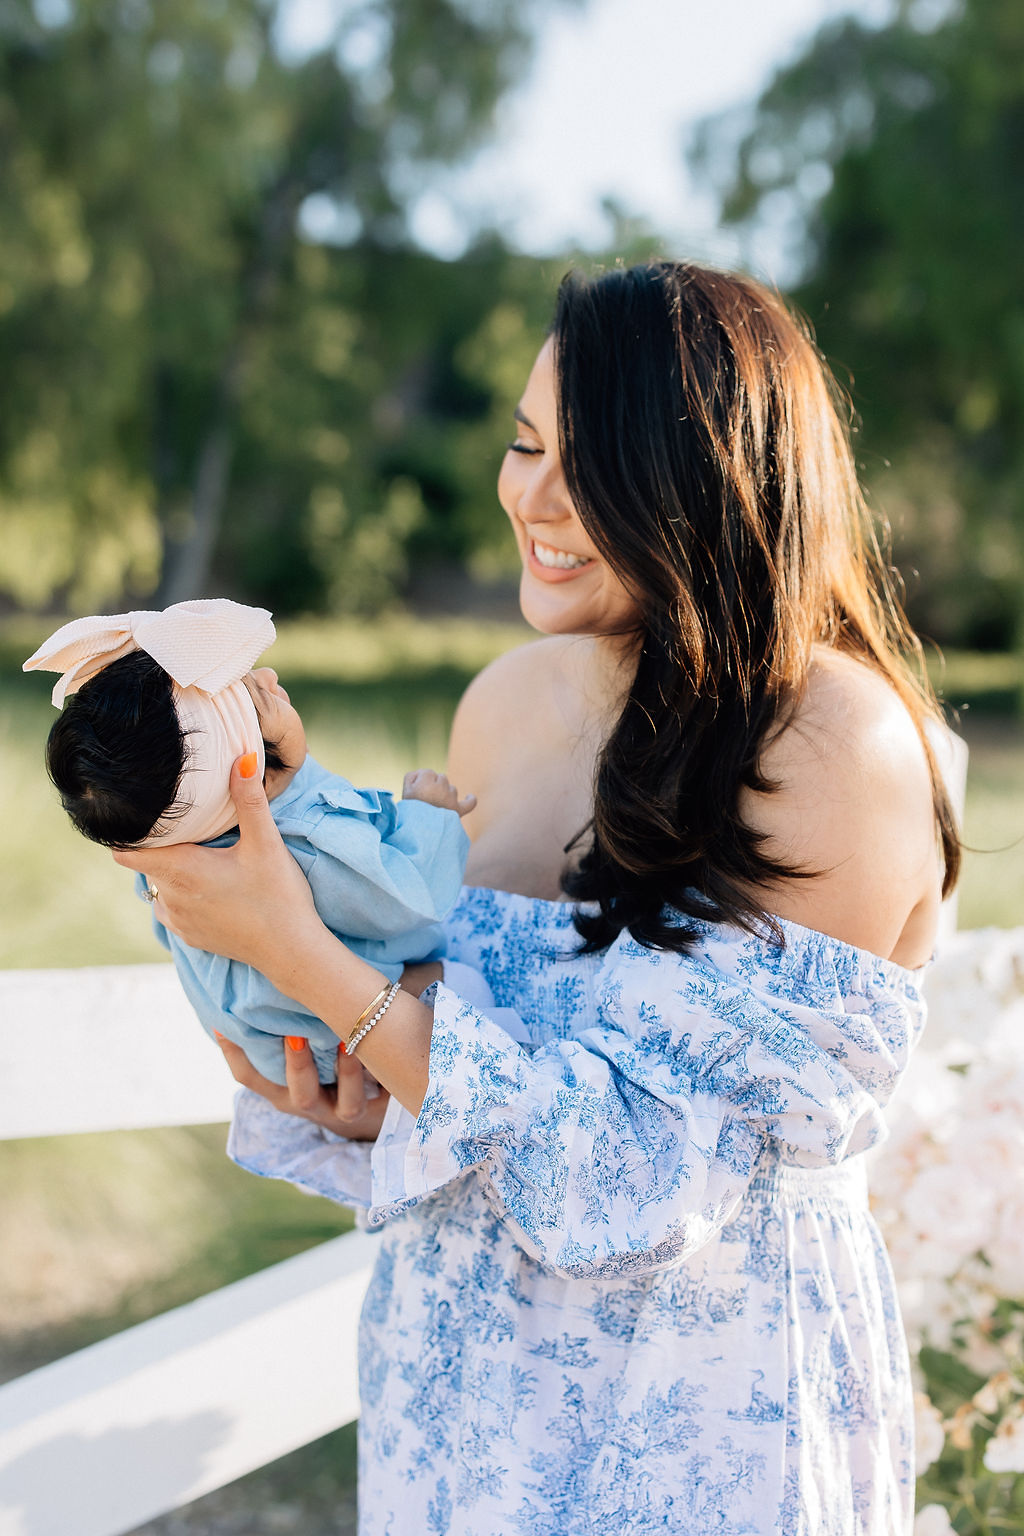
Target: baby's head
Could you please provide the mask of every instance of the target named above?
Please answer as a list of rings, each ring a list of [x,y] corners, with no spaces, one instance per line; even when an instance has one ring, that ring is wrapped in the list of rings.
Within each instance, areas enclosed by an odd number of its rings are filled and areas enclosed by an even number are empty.
[[[24,665],[65,672],[54,691],[55,705],[71,693],[50,733],[46,753],[48,770],[74,826],[94,841],[113,848],[205,840],[228,830],[236,822],[227,781],[234,758],[254,749],[267,775],[269,793],[279,792],[303,762],[307,746],[301,720],[271,668],[247,669],[275,636],[269,613],[220,600],[175,605],[161,614],[136,614],[77,621],[64,627]]]

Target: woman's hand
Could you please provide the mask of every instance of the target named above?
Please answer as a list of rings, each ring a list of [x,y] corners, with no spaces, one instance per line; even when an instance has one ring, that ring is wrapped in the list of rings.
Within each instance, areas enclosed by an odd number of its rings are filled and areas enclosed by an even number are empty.
[[[285,1051],[286,1087],[268,1080],[256,1071],[241,1048],[222,1036],[217,1038],[229,1068],[236,1081],[260,1095],[279,1111],[309,1120],[343,1137],[353,1140],[376,1140],[389,1104],[389,1095],[382,1087],[374,1098],[367,1097],[367,1076],[362,1065],[339,1048],[337,1060],[337,1084],[327,1088],[319,1082],[316,1066],[307,1042],[300,1037],[287,1037]]]
[[[290,997],[289,982],[301,967],[305,951],[324,931],[315,910],[309,885],[281,839],[259,777],[244,777],[239,767],[249,765],[244,757],[233,766],[229,788],[238,811],[239,841],[231,848],[211,849],[186,844],[167,848],[115,851],[116,863],[143,873],[158,893],[154,905],[157,918],[189,945],[254,966]]]

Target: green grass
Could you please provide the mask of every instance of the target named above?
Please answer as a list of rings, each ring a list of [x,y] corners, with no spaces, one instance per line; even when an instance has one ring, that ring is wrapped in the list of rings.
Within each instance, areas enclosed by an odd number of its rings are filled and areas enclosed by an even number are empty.
[[[252,1178],[226,1159],[224,1126],[201,1126],[0,1142],[4,1263],[0,1272],[0,1376],[5,1378],[87,1344],[350,1229],[350,1213],[328,1201],[305,1196],[282,1182]]]
[[[969,714],[963,716],[959,726],[970,748],[967,802],[962,835],[966,848],[958,899],[959,926],[966,929],[993,926],[1007,927],[1024,925],[1024,720]]]
[[[949,709],[960,712],[963,722],[969,714],[989,716],[1019,716],[1024,709],[1024,653],[987,653],[950,650],[929,659],[929,674],[934,687]]]

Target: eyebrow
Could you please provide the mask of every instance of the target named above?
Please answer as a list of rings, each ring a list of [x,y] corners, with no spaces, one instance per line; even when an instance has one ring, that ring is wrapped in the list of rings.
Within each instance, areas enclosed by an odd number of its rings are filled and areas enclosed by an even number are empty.
[[[536,432],[537,430],[533,422],[528,418],[518,404],[513,410],[513,418],[532,430]]]
[[[251,689],[254,689],[264,700],[271,697],[267,689],[263,688],[253,676],[251,671],[246,675],[251,683],[250,698],[252,695]],[[263,724],[259,714],[259,710],[257,706],[257,714]],[[254,708],[257,701],[253,698]],[[250,685],[246,684],[247,688]]]

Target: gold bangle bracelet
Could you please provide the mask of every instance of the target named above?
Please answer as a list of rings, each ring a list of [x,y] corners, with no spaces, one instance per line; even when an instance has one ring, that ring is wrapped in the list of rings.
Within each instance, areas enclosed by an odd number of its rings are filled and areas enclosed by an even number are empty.
[[[365,1022],[376,1010],[383,1001],[391,989],[391,982],[386,982],[384,986],[361,1013],[352,1027],[346,1041],[346,1051],[349,1047],[352,1040]]]
[[[388,990],[384,1000],[367,1021],[350,1036],[346,1048],[347,1054],[354,1054],[356,1049],[388,1011],[395,999],[401,991],[401,983],[396,981]]]

